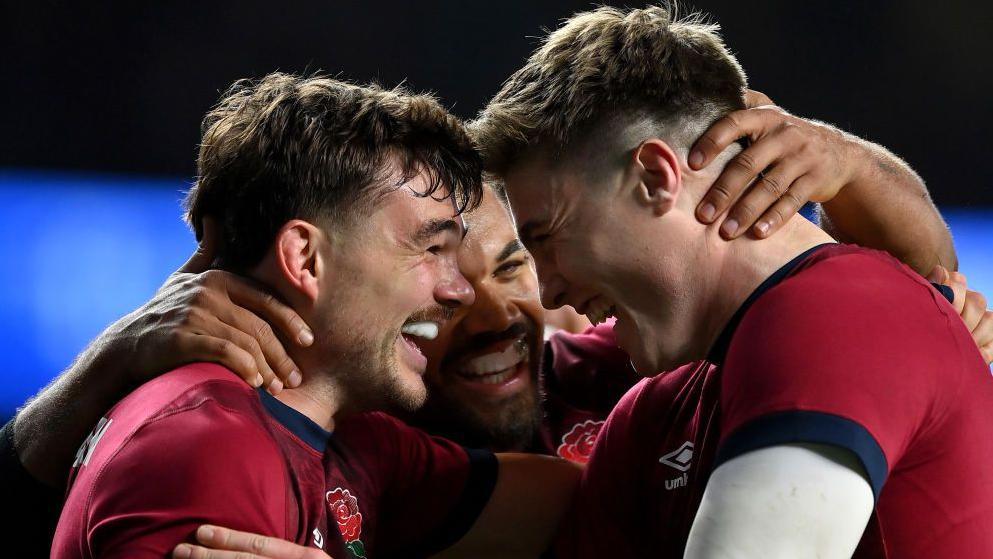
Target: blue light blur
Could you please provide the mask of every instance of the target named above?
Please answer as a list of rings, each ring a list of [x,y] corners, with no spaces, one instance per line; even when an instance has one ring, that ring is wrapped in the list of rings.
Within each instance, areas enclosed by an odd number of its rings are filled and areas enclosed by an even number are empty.
[[[102,176],[0,171],[0,234],[0,349],[5,357],[3,367],[4,384],[0,390],[0,418],[10,417],[18,406],[71,364],[75,356],[105,327],[149,299],[166,277],[186,260],[196,242],[183,221],[180,202],[186,185],[181,181]]]
[[[183,222],[180,202],[188,185],[181,180],[0,170],[0,194],[5,203],[0,208],[0,250],[0,351],[5,355],[0,393],[0,419],[6,421],[23,402],[71,364],[75,356],[107,325],[146,302],[169,275],[187,259],[196,244],[190,231]],[[946,208],[943,212],[954,234],[962,270],[967,274],[971,286],[993,298],[993,258],[989,249],[993,238],[993,208]]]

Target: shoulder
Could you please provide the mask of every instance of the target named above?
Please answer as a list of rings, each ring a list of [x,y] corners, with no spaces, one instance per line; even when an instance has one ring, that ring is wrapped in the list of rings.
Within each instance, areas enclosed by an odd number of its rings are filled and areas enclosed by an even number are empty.
[[[860,315],[871,317],[880,309],[890,311],[876,315],[881,319],[898,316],[907,310],[937,314],[948,310],[947,301],[924,279],[888,254],[878,251],[845,245],[823,249],[804,261],[788,276],[758,299],[746,315],[746,319],[755,311],[776,312],[784,317],[810,318],[811,313],[827,312],[835,316]],[[892,307],[899,301],[899,308]]]
[[[196,484],[200,481],[207,485],[241,470],[253,476],[281,468],[283,463],[280,451],[265,423],[264,416],[254,391],[226,369],[215,365],[196,364],[177,369],[145,384],[126,398],[111,411],[102,426],[100,441],[94,450],[94,465],[101,465],[102,482],[106,482],[107,472],[123,472],[145,479],[182,479],[184,484]],[[120,482],[111,474],[114,485]]]
[[[217,400],[232,408],[251,408],[251,401],[256,398],[254,390],[226,368],[218,365],[206,363],[195,363],[172,370],[140,386],[119,402],[110,412],[119,422],[136,420],[141,418],[150,419],[159,415],[167,415],[183,409],[195,408],[197,404],[207,400]]]
[[[253,390],[221,366],[203,364],[193,364],[174,370],[142,385],[123,399],[102,418],[80,450],[76,465],[107,462],[124,449],[151,438],[181,448],[190,453],[203,452],[208,450],[186,443],[200,437],[220,436],[224,432],[235,440],[245,431],[257,432],[257,426],[246,421],[252,414],[252,399],[257,398]],[[242,428],[231,429],[230,422],[242,422]],[[148,449],[153,453],[173,448],[169,446],[156,450]],[[156,459],[150,466],[161,462]]]
[[[878,358],[893,364],[918,358],[928,361],[958,347],[948,332],[960,323],[952,307],[928,282],[885,253],[847,246],[823,249],[801,264],[792,274],[758,298],[745,314],[732,338],[725,367],[729,372],[737,364],[757,364],[771,360],[797,360],[806,366]]]
[[[279,449],[266,425],[264,413],[253,390],[239,380],[232,382],[227,379],[206,377],[190,383],[186,377],[191,371],[178,370],[163,377],[166,381],[161,391],[152,386],[132,402],[123,402],[125,411],[144,402],[167,396],[169,401],[138,424],[128,425],[134,428],[112,459],[116,468],[128,468],[132,462],[143,471],[173,468],[186,463],[198,471],[188,471],[192,479],[206,477],[212,464],[221,465],[228,471],[239,469],[238,459],[245,458],[257,467],[281,461]],[[188,385],[182,393],[173,396],[167,392]],[[116,409],[109,420],[114,421],[119,417]]]
[[[164,552],[187,537],[199,522],[221,523],[256,532],[284,534],[289,466],[267,425],[256,394],[239,380],[230,381],[217,370],[199,370],[196,366],[171,372],[142,387],[111,412],[82,450],[77,472],[67,499],[66,509],[79,512],[87,539],[94,550],[120,550],[155,549]],[[154,408],[142,413],[141,404],[154,402]]]

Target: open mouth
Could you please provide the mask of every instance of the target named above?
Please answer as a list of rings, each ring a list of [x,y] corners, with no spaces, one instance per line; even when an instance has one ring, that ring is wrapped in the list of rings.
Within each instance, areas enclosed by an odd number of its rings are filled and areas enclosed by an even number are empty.
[[[404,359],[418,374],[423,374],[426,369],[427,364],[427,360],[423,353],[416,343],[420,340],[434,340],[438,335],[440,328],[440,323],[433,321],[424,320],[422,321],[412,321],[407,323],[402,326],[398,339],[401,343],[403,349]]]
[[[606,322],[609,319],[616,316],[617,312],[616,305],[609,302],[602,297],[596,297],[588,302],[582,312],[584,313],[593,326]]]
[[[497,388],[516,384],[523,374],[527,373],[529,361],[529,346],[525,338],[519,338],[506,345],[501,349],[473,357],[460,363],[455,372],[464,381],[473,385]]]
[[[436,322],[432,321],[417,321],[405,324],[401,329],[402,334],[410,338],[422,338],[428,340],[434,340],[438,335],[441,326]]]

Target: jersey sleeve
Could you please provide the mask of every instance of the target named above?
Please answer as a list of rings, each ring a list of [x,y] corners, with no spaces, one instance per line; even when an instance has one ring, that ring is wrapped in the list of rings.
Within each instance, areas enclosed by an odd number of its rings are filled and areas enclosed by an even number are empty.
[[[286,478],[285,463],[267,432],[256,420],[208,401],[198,407],[156,419],[142,427],[104,466],[90,488],[91,494],[86,512],[85,543],[93,557],[166,557],[179,542],[192,541],[197,526],[207,523],[279,537],[286,536]]]
[[[939,371],[951,365],[949,324],[956,318],[944,298],[924,282],[887,263],[874,264],[869,256],[852,256],[830,260],[769,290],[748,310],[734,334],[723,366],[721,399],[722,431],[716,466],[739,455],[762,447],[793,443],[815,443],[844,447],[860,459],[877,499],[891,469],[917,437],[929,430],[947,407],[953,388],[939,383]]]
[[[489,451],[467,449],[445,439],[434,437],[392,418],[381,415],[373,428],[384,431],[374,437],[381,441],[388,441],[392,449],[382,449],[382,454],[390,460],[389,477],[383,491],[382,514],[378,530],[383,536],[377,543],[376,556],[418,557],[431,555],[452,546],[468,532],[490,499],[496,483],[497,463],[495,456]]]

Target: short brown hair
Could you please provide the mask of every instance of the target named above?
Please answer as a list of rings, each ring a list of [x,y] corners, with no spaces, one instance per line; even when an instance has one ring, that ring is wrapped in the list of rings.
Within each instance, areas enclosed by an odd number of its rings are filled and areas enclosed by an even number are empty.
[[[743,107],[743,96],[746,80],[743,70],[722,42],[717,24],[707,24],[699,13],[677,20],[666,7],[655,6],[627,11],[606,7],[574,15],[547,37],[522,68],[513,74],[470,127],[482,152],[486,170],[501,175],[530,148],[538,146],[560,152],[605,119],[631,112],[643,113],[662,126],[691,117],[709,124],[724,114]]]
[[[260,262],[280,227],[291,219],[326,220],[326,224],[342,223],[372,206],[389,189],[382,185],[398,187],[423,171],[430,174],[430,187],[421,195],[432,196],[441,188],[447,186],[459,212],[478,204],[481,198],[481,162],[461,122],[429,95],[412,94],[401,88],[386,90],[375,85],[361,86],[321,76],[302,77],[275,72],[259,80],[241,80],[232,85],[203,120],[197,182],[185,198],[189,221],[200,239],[204,215],[216,218],[223,234],[220,263],[225,268],[244,269]]]

